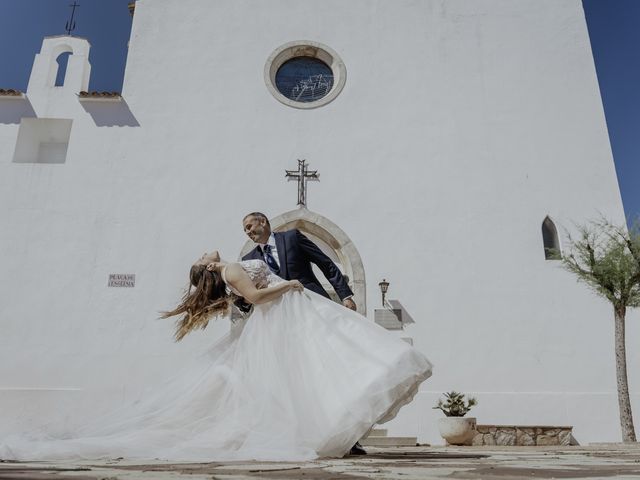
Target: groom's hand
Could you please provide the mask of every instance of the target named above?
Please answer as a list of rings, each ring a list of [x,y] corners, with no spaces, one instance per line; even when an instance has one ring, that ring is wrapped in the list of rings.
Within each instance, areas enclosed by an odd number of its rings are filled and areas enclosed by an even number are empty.
[[[234,303],[237,308],[242,312],[246,314],[250,312],[252,307],[252,304],[248,302],[242,297],[238,297],[235,301]]]
[[[343,306],[354,311],[358,310],[357,309],[355,302],[351,299],[353,298],[347,298],[342,301]]]

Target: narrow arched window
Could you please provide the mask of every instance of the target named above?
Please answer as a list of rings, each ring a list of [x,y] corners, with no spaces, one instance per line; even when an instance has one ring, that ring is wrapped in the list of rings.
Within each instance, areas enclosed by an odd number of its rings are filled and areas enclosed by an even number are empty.
[[[553,221],[547,216],[542,223],[542,234],[545,257],[546,260],[559,260],[561,257],[561,253],[557,230]]]
[[[68,62],[69,57],[73,52],[64,52],[59,55],[56,60],[58,64],[56,79],[54,85],[58,87],[64,85]]]

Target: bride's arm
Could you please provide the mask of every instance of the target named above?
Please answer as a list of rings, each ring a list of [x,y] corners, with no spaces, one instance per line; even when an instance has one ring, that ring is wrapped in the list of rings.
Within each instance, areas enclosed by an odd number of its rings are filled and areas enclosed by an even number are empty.
[[[297,290],[303,290],[302,284],[296,280],[288,281],[269,287],[261,289],[257,289],[247,274],[239,264],[229,264],[226,268],[225,273],[226,281],[236,290],[249,302],[255,304],[262,304],[276,299],[292,289]]]

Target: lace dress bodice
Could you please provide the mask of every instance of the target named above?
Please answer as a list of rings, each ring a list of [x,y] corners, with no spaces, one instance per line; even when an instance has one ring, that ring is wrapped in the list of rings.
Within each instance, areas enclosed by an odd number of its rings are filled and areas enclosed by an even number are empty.
[[[239,264],[247,274],[257,289],[264,288],[286,281],[271,272],[268,266],[263,260],[254,259],[238,262]],[[227,292],[232,293],[242,297],[241,293],[236,290],[227,282],[225,274],[225,269],[222,273],[223,279],[227,285]]]

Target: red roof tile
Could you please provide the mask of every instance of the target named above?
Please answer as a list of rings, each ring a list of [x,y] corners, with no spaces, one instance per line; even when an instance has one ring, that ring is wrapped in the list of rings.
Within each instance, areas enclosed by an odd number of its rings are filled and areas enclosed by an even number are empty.
[[[21,96],[24,94],[23,93],[17,90],[13,89],[0,89],[0,96]]]
[[[93,91],[89,92],[85,91],[81,91],[79,94],[79,98],[118,98],[122,95],[118,92],[103,92]]]

